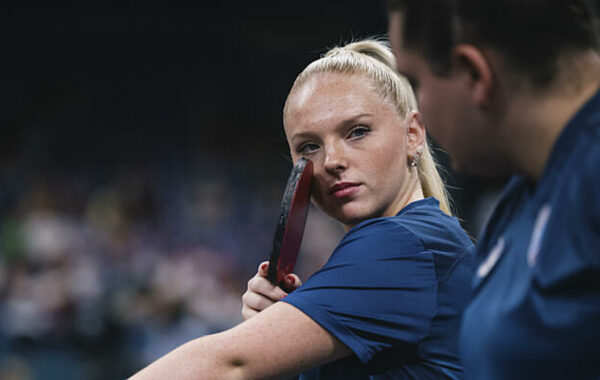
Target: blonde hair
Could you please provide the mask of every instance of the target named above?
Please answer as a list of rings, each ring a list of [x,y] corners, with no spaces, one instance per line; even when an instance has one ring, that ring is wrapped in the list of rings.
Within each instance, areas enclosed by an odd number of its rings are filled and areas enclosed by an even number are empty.
[[[417,102],[413,91],[407,80],[396,71],[395,58],[387,41],[375,39],[367,39],[342,46],[334,47],[321,58],[308,65],[297,77],[290,91],[290,95],[316,74],[326,72],[333,72],[347,74],[361,74],[370,79],[381,96],[395,105],[399,114],[403,117],[409,112],[417,109]],[[431,152],[429,145],[426,139],[417,168],[417,172],[424,197],[434,197],[439,201],[440,209],[448,215],[452,215],[448,193],[438,171],[438,166]],[[284,108],[285,116],[288,104],[287,99]]]

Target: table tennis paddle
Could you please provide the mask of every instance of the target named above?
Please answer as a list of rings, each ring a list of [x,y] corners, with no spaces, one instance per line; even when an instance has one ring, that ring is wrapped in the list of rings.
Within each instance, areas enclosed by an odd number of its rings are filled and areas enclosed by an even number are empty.
[[[267,277],[271,283],[276,285],[281,283],[286,275],[292,272],[296,261],[301,244],[309,207],[310,197],[310,190],[313,172],[313,162],[304,158],[300,158],[294,166],[288,179],[281,203],[279,219],[277,225],[273,242],[273,249],[270,256],[269,267]]]

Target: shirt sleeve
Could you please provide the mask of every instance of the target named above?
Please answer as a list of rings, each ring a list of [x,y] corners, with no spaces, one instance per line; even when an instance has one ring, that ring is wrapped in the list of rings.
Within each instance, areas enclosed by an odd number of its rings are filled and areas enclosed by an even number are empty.
[[[437,290],[433,254],[425,249],[421,240],[395,220],[382,218],[370,221],[356,227],[347,234],[332,254],[326,265],[299,288],[282,300],[301,310],[352,350],[365,365],[377,354],[389,348],[416,349],[419,343],[426,336],[435,313]]]

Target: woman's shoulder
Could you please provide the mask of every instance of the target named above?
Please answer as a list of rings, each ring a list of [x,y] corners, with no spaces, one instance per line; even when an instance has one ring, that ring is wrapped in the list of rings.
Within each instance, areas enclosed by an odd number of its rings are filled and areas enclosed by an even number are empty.
[[[384,244],[386,241],[395,240],[400,237],[406,240],[419,240],[419,236],[409,229],[405,222],[396,216],[392,217],[386,217],[372,218],[357,225],[346,233],[341,242],[342,243],[356,243],[359,241],[367,241],[371,244],[376,243],[377,245]]]
[[[458,255],[465,251],[472,249],[473,243],[461,226],[457,219],[442,212],[435,198],[427,198],[412,203],[407,206],[396,215],[391,217],[374,218],[360,223],[348,232],[344,237],[338,248],[344,250],[367,249],[371,251],[382,249],[397,254],[402,252],[429,251],[435,254],[448,254],[452,256]]]
[[[342,255],[347,258],[354,256],[363,260],[369,260],[374,257],[387,256],[412,255],[426,250],[420,232],[412,228],[408,220],[413,218],[413,216],[404,216],[400,214],[390,217],[382,217],[369,219],[357,225],[347,232],[334,252],[333,257],[337,255]],[[370,255],[365,255],[366,251]]]
[[[397,215],[389,217],[383,217],[370,219],[359,224],[349,231],[347,235],[358,234],[370,234],[385,235],[391,231],[402,232],[400,231],[408,232],[417,237],[439,233],[443,235],[450,233],[456,234],[460,237],[470,241],[461,226],[457,218],[446,214],[439,207],[439,202],[433,197],[423,199],[413,202],[402,209]]]

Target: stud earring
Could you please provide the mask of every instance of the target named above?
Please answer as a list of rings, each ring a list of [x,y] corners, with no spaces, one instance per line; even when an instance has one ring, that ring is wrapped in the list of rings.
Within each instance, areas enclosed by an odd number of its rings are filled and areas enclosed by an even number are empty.
[[[415,167],[418,166],[419,161],[423,152],[423,151],[422,147],[419,147],[415,152],[412,158],[410,159],[409,164],[411,167]]]

